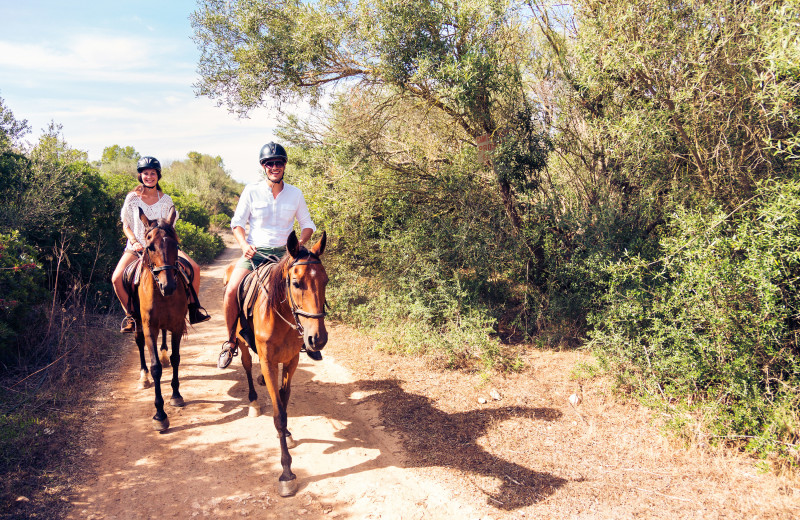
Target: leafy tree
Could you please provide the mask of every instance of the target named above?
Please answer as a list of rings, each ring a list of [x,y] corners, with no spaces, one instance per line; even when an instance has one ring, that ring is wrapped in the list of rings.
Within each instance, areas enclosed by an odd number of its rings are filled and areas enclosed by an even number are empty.
[[[341,84],[351,92],[363,92],[361,98],[381,99],[390,106],[406,98],[447,119],[455,142],[474,142],[479,136],[501,134],[510,130],[506,122],[525,104],[518,57],[527,51],[520,37],[521,20],[511,2],[504,0],[485,0],[470,2],[419,0],[404,2],[361,0],[302,2],[295,0],[276,2],[205,0],[191,19],[201,51],[199,93],[225,102],[232,110],[244,113],[272,98],[284,101],[302,97],[317,105],[327,86]],[[520,231],[522,222],[508,175],[496,175],[494,181],[501,197],[513,230]],[[417,158],[401,150],[392,150],[382,157],[398,169]],[[375,118],[381,118],[381,105],[375,105]],[[423,170],[427,165],[414,165]]]
[[[30,128],[27,123],[27,120],[17,120],[14,116],[10,109],[5,106],[4,100],[0,97],[0,153],[5,153],[10,152],[15,148],[19,148],[21,138],[30,132]]]
[[[230,177],[229,173],[225,169],[221,157],[208,155],[197,152],[189,152],[187,160],[172,162],[164,171],[165,185],[174,186],[183,193],[194,196],[210,215],[223,213],[232,216],[239,195],[243,186]],[[201,227],[206,228],[209,222],[202,223],[194,222]]]
[[[116,144],[109,147],[105,147],[103,151],[101,160],[103,164],[121,160],[131,160],[138,161],[142,156],[131,146],[122,147]]]
[[[649,0],[641,2],[588,0],[575,3],[576,32],[573,47],[557,31],[563,24],[550,20],[548,8],[540,3],[537,10],[543,31],[558,57],[555,61],[565,82],[575,93],[575,102],[581,106],[591,127],[589,134],[601,142],[593,151],[599,159],[605,177],[618,185],[617,191],[673,193],[684,200],[699,196],[699,203],[711,199],[733,206],[749,196],[758,180],[787,174],[785,160],[796,147],[799,123],[797,111],[790,109],[800,96],[797,47],[798,9],[795,2],[764,0],[749,2],[712,1],[675,3],[668,0]],[[786,153],[775,155],[773,150],[782,150]]]
[[[100,163],[100,170],[104,173],[124,173],[135,177],[137,173],[137,163],[141,156],[132,146],[127,146],[123,147],[115,144],[109,147],[105,147],[103,151]]]

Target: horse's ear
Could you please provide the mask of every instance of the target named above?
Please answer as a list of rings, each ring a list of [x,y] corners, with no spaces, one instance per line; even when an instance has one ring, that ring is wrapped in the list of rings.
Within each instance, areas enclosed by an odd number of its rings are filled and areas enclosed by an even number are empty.
[[[318,242],[310,249],[311,253],[318,257],[322,255],[325,249],[326,245],[326,233],[327,232],[323,231],[322,236]]]
[[[292,257],[297,258],[299,254],[300,246],[294,229],[290,234],[287,240],[287,250]]]
[[[153,226],[153,221],[147,218],[147,217],[144,213],[141,207],[139,209],[138,207],[139,213],[139,217],[146,229],[148,229]]]
[[[170,209],[166,219],[166,222],[171,226],[173,226],[177,216],[176,208],[173,205]],[[141,212],[141,207],[140,210]]]

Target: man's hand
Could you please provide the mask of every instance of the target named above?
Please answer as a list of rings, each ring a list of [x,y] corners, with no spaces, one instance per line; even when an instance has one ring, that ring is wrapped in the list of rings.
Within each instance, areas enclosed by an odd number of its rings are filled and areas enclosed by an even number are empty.
[[[250,259],[251,259],[255,256],[256,252],[257,252],[255,247],[254,246],[250,244],[246,244],[246,247],[242,247],[243,254],[245,258]]]

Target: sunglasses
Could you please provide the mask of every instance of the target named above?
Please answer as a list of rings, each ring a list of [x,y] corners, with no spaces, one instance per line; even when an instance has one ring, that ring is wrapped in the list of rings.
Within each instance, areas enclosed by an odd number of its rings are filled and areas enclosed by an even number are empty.
[[[285,166],[286,163],[283,161],[265,161],[261,163],[264,166],[272,168],[275,167],[281,167]]]

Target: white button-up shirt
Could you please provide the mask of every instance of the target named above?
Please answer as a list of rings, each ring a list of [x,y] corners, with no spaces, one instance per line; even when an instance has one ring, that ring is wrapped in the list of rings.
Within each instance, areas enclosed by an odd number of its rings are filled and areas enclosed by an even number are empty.
[[[257,183],[248,184],[243,191],[231,222],[231,228],[241,227],[247,231],[247,243],[257,247],[280,247],[285,246],[289,235],[293,229],[296,218],[302,229],[310,228],[313,232],[317,229],[312,220],[301,190],[294,186],[284,182],[283,188],[276,198],[272,192],[265,179]]]

